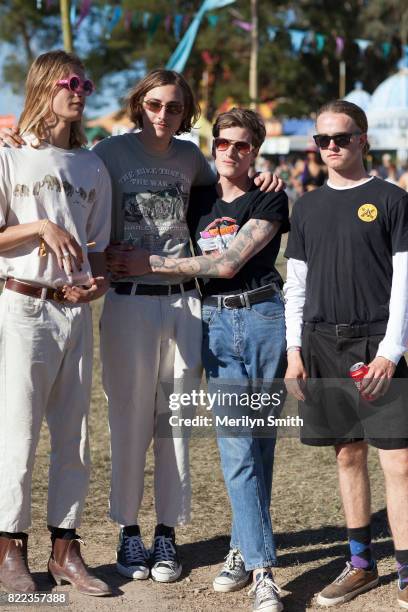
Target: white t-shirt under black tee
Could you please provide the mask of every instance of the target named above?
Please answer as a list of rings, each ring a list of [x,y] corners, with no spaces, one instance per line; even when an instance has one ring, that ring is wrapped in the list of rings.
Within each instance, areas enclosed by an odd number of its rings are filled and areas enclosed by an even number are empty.
[[[232,279],[218,278],[201,279],[203,295],[233,294],[251,290],[274,282],[282,287],[282,280],[274,265],[279,251],[282,233],[286,233],[289,229],[288,214],[288,198],[284,192],[265,193],[254,187],[248,192],[228,203],[219,198],[215,186],[193,188],[191,194],[191,201],[187,217],[196,255],[209,254],[226,250],[231,242],[246,222],[253,218],[272,222],[279,221],[281,225],[279,230],[272,240],[258,253],[252,257]]]
[[[388,320],[391,288],[393,272],[392,257],[395,253],[408,251],[408,195],[403,190],[380,179],[375,178],[363,184],[349,189],[336,190],[326,185],[301,197],[294,206],[291,221],[291,230],[285,256],[307,262],[306,296],[303,314],[304,321],[323,321],[334,324],[354,324]]]
[[[19,280],[50,287],[56,287],[74,282],[84,282],[92,275],[87,256],[86,242],[97,242],[92,252],[103,252],[109,241],[110,227],[111,189],[109,175],[101,160],[89,150],[80,148],[65,150],[43,142],[38,149],[31,146],[34,137],[29,135],[24,138],[29,143],[17,149],[5,147],[0,150],[0,227],[29,223],[47,218],[72,234],[83,249],[84,259],[82,270],[70,278],[59,268],[57,258],[49,248],[46,257],[39,257],[39,241],[38,236],[0,254],[0,278],[14,277]]]

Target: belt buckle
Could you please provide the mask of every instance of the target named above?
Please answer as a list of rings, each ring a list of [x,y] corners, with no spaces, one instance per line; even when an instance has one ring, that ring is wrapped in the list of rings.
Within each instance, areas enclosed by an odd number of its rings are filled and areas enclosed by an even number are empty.
[[[229,299],[229,298],[233,298],[237,296],[231,295],[228,296],[224,296],[222,299],[222,306],[227,309],[230,310],[234,308],[233,306],[228,306],[227,302],[225,301]]]
[[[52,299],[58,303],[61,303],[65,301],[65,299],[61,289],[57,289],[55,290],[54,290],[52,295]]]
[[[335,328],[336,330],[336,336],[338,337],[342,337],[343,335],[341,330],[346,331],[350,329],[350,325],[348,324],[336,324]],[[346,336],[347,338],[347,335]]]

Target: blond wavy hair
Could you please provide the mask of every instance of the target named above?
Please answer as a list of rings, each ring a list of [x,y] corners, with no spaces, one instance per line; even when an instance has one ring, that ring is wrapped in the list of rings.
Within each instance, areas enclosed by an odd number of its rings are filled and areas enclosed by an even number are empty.
[[[84,70],[84,66],[79,58],[74,54],[59,50],[45,53],[36,58],[29,70],[26,81],[26,94],[24,108],[19,120],[18,127],[21,134],[30,133],[34,135],[37,140],[32,146],[38,146],[47,138],[49,124],[58,119],[52,109],[53,99],[58,90],[57,81],[66,77],[76,69]],[[71,148],[78,148],[83,146],[87,141],[81,121],[71,122],[71,128],[69,144]]]

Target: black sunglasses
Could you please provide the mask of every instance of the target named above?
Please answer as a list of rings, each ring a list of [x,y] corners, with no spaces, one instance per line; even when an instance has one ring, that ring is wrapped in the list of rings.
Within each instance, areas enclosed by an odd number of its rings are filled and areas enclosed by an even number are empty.
[[[351,141],[352,135],[361,135],[363,132],[353,132],[351,133],[345,132],[331,135],[325,134],[319,134],[313,135],[314,142],[319,148],[323,149],[327,149],[332,140],[337,147],[343,148],[349,145]]]

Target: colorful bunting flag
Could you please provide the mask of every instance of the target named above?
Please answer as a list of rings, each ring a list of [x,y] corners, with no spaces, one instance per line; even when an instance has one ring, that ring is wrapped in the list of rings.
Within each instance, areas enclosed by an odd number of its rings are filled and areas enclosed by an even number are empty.
[[[289,33],[291,39],[292,49],[296,52],[294,53],[299,53],[302,47],[303,41],[305,36],[305,32],[300,30],[295,29],[291,29],[290,28]]]
[[[361,53],[364,53],[367,48],[371,43],[369,40],[361,39],[355,39],[355,41],[358,46]]]
[[[390,53],[391,49],[391,43],[387,42],[385,42],[381,44],[383,55],[386,59]]]
[[[219,19],[219,15],[209,14],[207,16],[207,20],[210,26],[210,27],[215,28],[217,25]]]
[[[143,28],[146,29],[147,29],[151,15],[151,13],[149,12],[144,12],[143,15]]]
[[[77,10],[76,4],[76,0],[72,0],[70,10],[70,22],[72,27],[76,26],[75,25],[76,19],[76,8]]]
[[[214,28],[219,24],[220,16],[209,12],[234,3],[236,0],[203,0],[200,8],[194,16],[190,27],[191,16],[187,14],[162,14],[145,11],[135,11],[128,8],[123,9],[120,4],[122,0],[118,0],[114,5],[108,4],[99,10],[105,23],[106,38],[110,38],[111,33],[117,24],[123,19],[124,29],[128,31],[141,25],[147,32],[150,43],[163,20],[166,32],[170,33],[172,22],[175,39],[180,42],[166,66],[182,71],[189,56],[202,19],[205,13],[210,27]],[[327,36],[321,33],[290,28],[287,27],[296,21],[296,13],[292,8],[282,14],[277,13],[284,21],[286,30],[290,37],[292,49],[296,54],[301,51],[312,52],[314,48],[319,54],[325,48]],[[90,13],[93,0],[71,0],[70,20],[73,27],[78,28]],[[372,40],[358,38],[353,40],[358,46],[361,54],[364,54],[369,46],[375,44]],[[251,22],[235,18],[231,23],[247,32],[251,32],[253,27]],[[341,36],[335,36],[336,55],[341,56],[344,50],[345,38]],[[266,26],[266,32],[269,40],[274,42],[279,28],[275,26]],[[383,56],[386,59],[391,54],[392,44],[387,41],[380,44]],[[58,0],[45,0],[46,11],[50,9]],[[408,45],[402,45],[402,56],[408,60]],[[43,0],[35,0],[37,10],[43,9]],[[181,41],[181,36],[183,29],[186,33]]]
[[[277,28],[275,27],[270,26],[268,27],[267,28],[267,32],[268,38],[271,42],[272,41],[275,39],[277,31]]]
[[[344,38],[339,36],[337,36],[335,40],[336,40],[336,51],[337,55],[341,55],[344,49]]]
[[[156,14],[151,21],[148,31],[148,43],[152,43],[151,42],[157,30],[162,19],[162,15],[158,14]]]
[[[252,31],[253,27],[252,23],[243,21],[242,20],[234,19],[232,23],[238,27],[248,32]]]
[[[320,52],[324,49],[326,40],[326,36],[319,33],[316,33],[315,36],[316,44],[316,48],[318,52]]]
[[[204,0],[201,6],[179,44],[175,50],[167,63],[166,68],[182,72],[186,64],[195,40],[202,18],[207,11],[214,10],[225,6],[234,3],[236,0]]]
[[[91,4],[92,4],[92,0],[83,0],[81,5],[80,12],[78,19],[75,26],[77,29],[81,24],[82,22],[87,16],[90,12]]]
[[[177,13],[174,17],[174,23],[173,25],[174,33],[176,40],[180,40],[182,27],[183,23],[183,15]]]

